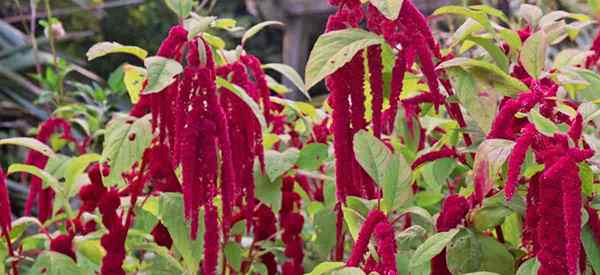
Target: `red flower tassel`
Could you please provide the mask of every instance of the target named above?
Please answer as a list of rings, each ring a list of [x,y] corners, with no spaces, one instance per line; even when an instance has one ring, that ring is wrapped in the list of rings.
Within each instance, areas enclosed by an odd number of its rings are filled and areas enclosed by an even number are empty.
[[[378,210],[372,210],[368,215],[365,221],[361,227],[359,233],[356,243],[354,245],[349,258],[346,263],[347,266],[355,267],[359,266],[363,259],[368,247],[369,241],[377,224],[387,219],[384,213]]]
[[[511,200],[518,183],[519,176],[521,171],[521,168],[524,162],[526,155],[528,149],[534,140],[535,135],[536,133],[535,126],[529,124],[524,130],[523,135],[516,140],[516,143],[509,157],[508,162],[508,167],[507,180],[504,188],[505,192],[505,198],[508,202]]]

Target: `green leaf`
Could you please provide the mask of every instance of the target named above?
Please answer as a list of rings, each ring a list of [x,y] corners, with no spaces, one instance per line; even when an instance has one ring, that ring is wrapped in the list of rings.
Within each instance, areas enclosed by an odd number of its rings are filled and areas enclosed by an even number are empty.
[[[521,49],[522,45],[522,42],[517,32],[513,30],[506,28],[501,28],[498,33],[499,36],[508,44],[510,48],[513,52],[517,52]]]
[[[300,151],[298,159],[296,164],[297,164],[299,169],[310,170],[316,170],[324,163],[328,156],[328,145],[320,143],[311,143],[305,145]]]
[[[71,189],[75,186],[76,181],[82,174],[85,170],[91,163],[96,162],[102,159],[102,156],[94,153],[89,153],[77,157],[70,160],[66,167],[65,172],[65,178],[64,193],[68,198],[76,194],[71,194],[76,190]]]
[[[490,55],[498,66],[500,68],[505,72],[509,72],[509,60],[506,56],[501,48],[496,45],[494,40],[487,38],[480,37],[476,36],[469,36],[468,39],[474,42],[486,50]]]
[[[542,31],[538,31],[531,35],[524,43],[521,49],[519,59],[526,71],[533,77],[537,79],[540,77],[545,65],[546,52],[548,44],[546,32]]]
[[[329,75],[333,73],[350,61],[358,52],[370,46],[383,43],[384,42],[382,38],[373,33],[359,29],[344,29],[346,30],[333,31],[320,36],[317,40],[310,54],[306,67],[305,75],[306,81],[306,91]]]
[[[191,0],[165,0],[165,2],[169,9],[176,13],[179,18],[184,18],[188,16],[192,10],[193,5],[193,1]]]
[[[47,251],[41,254],[35,261],[34,265],[30,268],[29,274],[64,275],[76,275],[85,274],[86,272],[69,257],[63,254],[57,252]]]
[[[533,123],[538,131],[543,134],[550,137],[554,136],[555,133],[559,132],[558,126],[553,122],[547,118],[541,115],[536,109],[532,109],[529,113],[528,117],[529,121]]]
[[[459,57],[444,62],[438,65],[438,68],[449,68],[458,66],[468,72],[477,79],[484,82],[492,88],[498,90],[503,95],[510,96],[518,94],[520,92],[529,90],[528,86],[519,80],[509,75],[497,66],[493,64],[480,60]]]
[[[440,253],[447,245],[460,231],[459,229],[453,229],[449,231],[437,233],[429,238],[421,245],[417,249],[413,255],[411,259],[410,264],[411,269],[415,268],[419,266],[427,263],[434,257]]]
[[[161,92],[175,81],[175,77],[183,71],[183,67],[175,60],[159,56],[155,56],[144,59],[144,63],[147,71],[148,78],[147,85],[142,92],[142,94],[149,94]]]
[[[589,51],[585,51],[577,49],[564,49],[557,54],[554,58],[554,68],[559,69],[570,66],[576,66],[584,64],[585,60],[594,52]]]
[[[314,222],[316,238],[315,243],[318,247],[320,252],[324,256],[328,255],[331,250],[335,247],[336,234],[335,230],[336,220],[336,216],[335,212],[330,209],[324,208],[315,214],[314,218]]]
[[[255,35],[263,29],[268,26],[275,25],[280,26],[284,26],[285,24],[279,21],[264,21],[253,26],[244,33],[241,40],[241,44],[244,45],[246,41]]]
[[[483,26],[478,22],[472,18],[468,18],[452,35],[450,39],[450,47],[453,47],[457,45],[473,34],[478,32],[482,30]]]
[[[348,229],[354,241],[356,241],[357,240],[361,225],[364,223],[365,219],[359,212],[351,208],[347,207],[342,207],[342,208],[344,219],[348,227]]]
[[[498,176],[498,172],[510,154],[514,145],[513,141],[501,139],[487,139],[480,144],[477,150],[473,171],[474,175],[473,176],[474,181],[481,181],[483,194],[485,194],[491,190]]]
[[[491,23],[485,12],[481,11],[474,10],[461,6],[450,5],[446,5],[441,7],[434,11],[433,15],[452,14],[460,15],[468,17],[473,19],[482,25],[489,32],[493,32],[493,28]]]
[[[537,275],[540,267],[540,264],[537,258],[530,258],[522,264],[520,266],[516,273],[516,275]]]
[[[123,79],[125,86],[130,98],[131,102],[134,104],[138,102],[140,97],[140,94],[143,88],[143,83],[146,78],[147,74],[145,69],[141,67],[125,64],[123,67],[124,74]]]
[[[190,272],[195,275],[203,254],[203,237],[204,233],[203,210],[199,215],[199,230],[197,240],[190,240],[190,223],[184,218],[183,199],[182,194],[176,193],[161,193],[159,203],[159,218],[165,226],[173,239],[173,245],[175,249],[183,258],[185,265]]]
[[[345,267],[340,269],[332,271],[331,274],[332,275],[365,275],[365,273],[362,269],[355,267]]]
[[[582,189],[583,192],[586,196],[591,197],[593,196],[594,188],[594,174],[592,169],[587,163],[583,162],[579,163],[579,175],[581,179]]]
[[[345,262],[323,262],[319,264],[309,273],[306,275],[319,275],[328,274],[333,271],[342,267],[345,266]]]
[[[9,166],[9,167],[6,173],[8,175],[21,172],[28,173],[35,176],[39,178],[43,181],[45,187],[50,186],[53,190],[58,191],[61,189],[56,178],[47,172],[37,167],[32,165],[20,164],[13,164]]]
[[[384,171],[382,184],[383,194],[383,198],[381,204],[383,212],[389,213],[397,206],[396,200],[399,200],[400,205],[404,204],[412,193],[410,186],[410,181],[412,178],[412,171],[410,166],[402,156],[394,153],[386,166]]]
[[[473,214],[472,219],[474,228],[479,231],[482,232],[488,229],[493,228],[503,223],[506,217],[513,213],[513,211],[506,207],[501,206],[499,207],[485,207],[477,209]]]
[[[448,245],[446,252],[446,258],[448,270],[453,274],[463,274],[478,271],[481,264],[481,246],[473,232],[467,229],[460,231]]]
[[[383,184],[384,174],[388,165],[392,158],[392,154],[385,144],[365,130],[361,130],[354,135],[353,148],[357,160],[362,167],[377,184],[381,186]],[[346,172],[344,171],[335,171],[338,172]]]
[[[242,249],[239,243],[230,241],[224,246],[223,251],[224,255],[228,262],[233,268],[236,272],[241,270],[242,260]]]
[[[269,206],[273,211],[273,212],[277,213],[281,207],[282,195],[281,188],[282,182],[281,178],[278,178],[272,183],[267,175],[262,175],[259,166],[256,162],[254,166],[255,191],[255,195],[257,199]]]
[[[262,129],[266,129],[266,121],[262,113],[258,104],[248,95],[244,89],[218,76],[216,79],[217,86],[220,87],[226,88],[226,90],[231,92],[240,98],[252,111],[261,126]]]
[[[195,37],[200,33],[207,31],[211,25],[216,19],[216,17],[210,16],[200,16],[195,13],[191,13],[191,17],[184,20],[183,23],[185,30],[188,31],[188,40],[192,40]]]
[[[481,265],[480,270],[483,271],[494,272],[503,275],[511,275],[515,273],[514,266],[514,259],[512,255],[505,246],[493,238],[481,234],[477,234],[477,237],[482,249],[481,260]]]
[[[135,46],[128,46],[120,44],[116,42],[99,42],[94,45],[88,50],[86,54],[88,61],[104,56],[108,54],[117,53],[125,53],[133,55],[137,57],[143,61],[147,56],[147,51],[139,47]]]
[[[266,175],[267,174],[271,182],[273,182],[282,175],[291,169],[294,165],[298,159],[299,155],[298,149],[294,148],[290,148],[283,152],[280,152],[272,150],[269,150],[264,153]]]
[[[291,81],[308,100],[312,99],[305,88],[305,84],[301,76],[290,66],[286,64],[276,63],[263,64],[263,68],[267,69],[271,69],[276,71],[280,73]]]
[[[402,8],[403,0],[369,0],[370,3],[374,6],[389,20],[395,20],[398,18],[401,8]]]
[[[448,70],[449,76],[456,91],[456,95],[469,115],[477,124],[483,132],[488,132],[490,129],[496,114],[496,106],[497,104],[496,95],[489,90],[486,92],[481,92],[485,86],[465,70],[459,67],[453,67]]]
[[[522,4],[519,9],[518,13],[517,14],[526,21],[528,22],[532,29],[535,29],[543,14],[542,10],[538,7],[534,5],[526,4]]]
[[[588,225],[583,226],[581,234],[582,241],[587,258],[593,269],[597,274],[600,273],[600,248],[588,223]]]
[[[128,171],[135,162],[141,159],[144,151],[150,144],[153,137],[152,132],[149,115],[141,118],[137,118],[122,114],[116,114],[112,120],[108,123],[103,144],[102,158],[102,162],[107,161],[111,168],[110,174],[105,179],[104,184],[108,186],[116,185],[119,186],[123,185],[122,173]]]
[[[206,33],[202,33],[202,36],[207,43],[217,49],[225,49],[226,45],[225,41],[221,38],[217,36],[213,35],[209,33],[205,32]]]
[[[20,137],[15,138],[8,138],[0,140],[0,145],[6,145],[6,144],[23,146],[36,151],[50,158],[54,158],[55,154],[52,149],[45,144],[38,140],[34,138]]]

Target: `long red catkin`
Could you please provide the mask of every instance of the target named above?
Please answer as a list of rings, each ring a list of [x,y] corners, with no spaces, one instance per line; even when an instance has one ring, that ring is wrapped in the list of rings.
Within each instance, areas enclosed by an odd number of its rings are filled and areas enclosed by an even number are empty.
[[[470,208],[468,201],[464,197],[457,195],[450,195],[444,200],[440,214],[436,223],[436,228],[438,232],[446,232],[458,226],[464,219]],[[432,259],[431,266],[431,275],[451,275],[450,271],[448,270],[446,262],[446,251],[444,250]]]
[[[396,241],[394,235],[394,227],[385,219],[378,223],[375,228],[374,231],[375,238],[377,242],[377,251],[381,259],[381,264],[382,274],[388,274],[393,275],[397,274],[396,261]]]
[[[433,62],[431,52],[429,48],[424,44],[424,40],[422,36],[417,36],[417,41],[415,46],[418,57],[421,64],[423,74],[425,75],[430,92],[434,98],[433,102],[437,112],[439,110],[439,106],[442,101],[442,95],[440,94],[439,87],[438,77],[435,71],[435,65]]]
[[[266,121],[269,122],[271,121],[270,111],[271,107],[270,94],[270,90],[267,83],[266,75],[261,66],[261,62],[256,56],[252,55],[243,55],[241,58],[242,61],[251,71],[258,89],[263,106],[263,110]]]
[[[586,69],[587,68],[591,68],[597,64],[598,60],[600,60],[600,33],[597,33],[595,38],[590,49],[593,53],[592,55],[587,57],[585,64]]]
[[[569,164],[561,184],[563,193],[562,201],[564,209],[565,234],[567,242],[566,246],[569,275],[577,275],[579,259],[581,254],[581,210],[582,202],[581,181],[579,177],[579,169],[575,162],[569,162]]]
[[[519,176],[521,171],[521,168],[524,162],[526,155],[528,149],[534,140],[535,135],[536,133],[535,126],[529,124],[524,130],[522,135],[516,141],[516,143],[509,157],[508,162],[508,167],[507,178],[506,183],[504,188],[505,192],[505,198],[508,202],[511,200],[518,183]]]
[[[417,158],[411,165],[411,167],[413,170],[417,168],[421,165],[425,163],[434,161],[439,159],[446,158],[451,158],[458,157],[458,154],[454,148],[445,147],[439,150],[430,152],[423,155]]]
[[[216,267],[218,262],[219,248],[219,231],[218,226],[217,211],[212,201],[205,204],[205,217],[204,215],[206,229],[204,237],[204,255],[203,259],[202,268],[203,274],[210,275],[216,274]]]
[[[375,137],[380,138],[382,130],[382,120],[383,94],[383,76],[382,74],[383,68],[381,56],[382,52],[381,46],[372,46],[367,49],[367,53],[369,70],[370,80],[370,84],[372,96],[372,109],[373,132]]]
[[[537,234],[536,236],[538,222],[539,218],[538,214],[539,198],[539,188],[541,173],[538,173],[533,176],[529,182],[527,195],[526,198],[526,211],[524,219],[524,225],[522,239],[523,246],[526,248],[530,255],[535,255],[539,249],[539,245],[537,241]]]
[[[414,4],[411,0],[407,0],[403,2],[403,4],[400,13],[399,19],[406,27],[412,28],[411,31],[417,31],[419,35],[423,37],[426,44],[436,57],[441,59],[442,55],[441,54],[439,45],[436,41],[427,22],[426,18]]]
[[[6,177],[1,166],[0,169],[0,225],[4,234],[8,234],[11,229],[11,222],[12,218],[11,207],[9,198],[9,194],[6,181]]]
[[[571,126],[568,132],[569,137],[576,143],[578,142],[582,135],[583,127],[583,118],[581,114],[582,113],[577,113],[577,114],[571,125]]]
[[[382,212],[378,210],[372,210],[368,215],[365,221],[361,227],[359,233],[358,237],[354,245],[349,258],[346,263],[347,266],[355,267],[359,266],[363,259],[368,247],[369,241],[377,224],[386,219],[386,215]]]

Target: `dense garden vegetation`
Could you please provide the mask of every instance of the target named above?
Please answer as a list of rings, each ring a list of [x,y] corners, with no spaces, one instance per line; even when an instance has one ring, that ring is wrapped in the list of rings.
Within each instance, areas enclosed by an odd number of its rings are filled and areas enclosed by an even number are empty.
[[[537,6],[522,3],[514,17],[486,5],[441,7],[433,14],[461,24],[450,32],[432,31],[429,21],[410,0],[329,0],[337,10],[329,17],[325,33],[315,41],[303,78],[287,65],[263,62],[246,46],[260,30],[283,23],[268,20],[243,31],[234,19],[205,16],[192,12],[193,0],[165,0],[181,22],[171,27],[152,57],[142,44],[134,46],[103,41],[87,50],[87,60],[101,60],[107,55],[129,55],[145,66],[126,64],[107,82],[111,89],[125,91],[133,107],[125,112],[113,112],[111,98],[102,87],[64,82],[73,66],[56,56],[38,79],[46,91],[38,103],[53,107],[52,116],[39,125],[33,136],[0,139],[0,145],[27,147],[28,157],[0,169],[1,274],[313,274],[393,274],[554,275],[600,274],[600,187],[598,183],[600,139],[596,127],[600,120],[599,38],[588,44],[578,44],[580,33],[589,33],[596,23],[587,15],[564,11],[545,12]],[[290,90],[267,73],[288,78],[309,101],[309,89],[324,80],[330,96],[322,107],[284,97]],[[13,216],[6,181],[9,176],[30,188],[21,218]],[[243,32],[240,46],[228,47],[216,33]],[[50,41],[62,30],[52,17],[44,22]],[[67,92],[64,84],[79,87],[79,92]]]

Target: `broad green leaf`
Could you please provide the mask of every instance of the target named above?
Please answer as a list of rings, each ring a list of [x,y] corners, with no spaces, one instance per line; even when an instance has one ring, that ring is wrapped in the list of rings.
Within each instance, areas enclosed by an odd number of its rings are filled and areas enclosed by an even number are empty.
[[[68,163],[71,158],[65,155],[60,154],[56,154],[54,158],[49,158],[45,168],[43,169],[52,175],[57,179],[59,179],[64,178],[64,174]]]
[[[223,39],[219,37],[206,32],[205,32],[201,34],[203,35],[202,36],[207,43],[217,49],[225,49],[226,45],[226,43]]]
[[[494,40],[487,38],[479,37],[475,36],[471,36],[467,38],[474,42],[486,50],[490,55],[498,66],[505,72],[509,72],[509,61],[501,48],[496,45]]]
[[[446,251],[446,258],[448,270],[453,274],[463,274],[478,271],[481,264],[481,246],[474,233],[467,229],[465,229],[460,231],[448,245]]]
[[[524,43],[521,49],[519,59],[526,71],[533,77],[537,79],[541,76],[542,71],[544,70],[547,47],[548,47],[547,34],[543,31],[538,31],[531,35]]]
[[[453,47],[457,45],[473,34],[478,32],[482,30],[484,28],[483,27],[480,23],[475,20],[471,18],[467,18],[463,24],[453,33],[450,39],[450,47]]]
[[[434,257],[440,253],[447,245],[460,231],[459,229],[453,229],[449,231],[437,233],[429,238],[421,245],[417,249],[413,255],[411,259],[410,264],[411,269],[427,263]]]
[[[388,165],[392,158],[392,154],[385,144],[366,131],[362,130],[354,134],[353,147],[357,161],[372,179],[380,186],[383,184],[384,174]],[[344,173],[346,171],[336,171]]]
[[[248,95],[244,89],[218,76],[216,79],[217,86],[222,87],[226,90],[231,92],[240,98],[252,111],[260,125],[262,129],[266,129],[266,121],[260,108],[258,104]]]
[[[139,47],[135,46],[128,46],[120,44],[116,42],[99,42],[91,47],[86,54],[88,61],[113,53],[125,53],[133,55],[137,57],[143,61],[147,56],[147,51]]]
[[[324,208],[315,214],[314,219],[314,224],[316,236],[315,244],[319,247],[319,251],[324,256],[328,255],[331,250],[335,247],[336,234],[335,230],[336,226],[336,213],[330,209]]]
[[[276,71],[280,73],[291,81],[308,100],[312,99],[305,88],[305,84],[301,76],[290,66],[286,64],[276,63],[263,64],[263,68],[267,69],[271,69]]]
[[[306,89],[307,90],[329,75],[333,73],[350,61],[358,52],[370,46],[383,43],[383,39],[375,34],[370,32],[359,29],[344,29],[346,30],[333,31],[320,36],[317,40],[310,54],[306,67],[305,75]]]
[[[63,254],[56,252],[46,251],[39,255],[28,273],[32,275],[36,274],[57,275],[76,275],[85,274],[86,272],[69,257]]]
[[[555,133],[559,132],[558,126],[553,122],[547,118],[541,115],[536,109],[532,109],[529,113],[528,117],[529,121],[533,123],[538,131],[543,134],[550,137],[554,136]]]
[[[519,92],[526,91],[529,89],[524,83],[517,79],[510,76],[497,66],[493,64],[480,60],[459,57],[444,62],[438,65],[439,68],[449,68],[458,66],[471,74],[475,78],[486,83],[491,88],[495,89],[503,95],[510,96],[518,94]]]
[[[102,261],[102,258],[106,255],[106,251],[101,245],[100,240],[96,239],[80,239],[82,240],[75,239],[74,245],[77,252],[81,254],[95,264],[100,265]]]
[[[482,195],[487,194],[493,187],[498,175],[498,172],[510,154],[514,145],[513,141],[501,139],[487,139],[480,144],[477,150],[473,171],[473,180],[475,185],[479,185],[482,191]]]
[[[396,20],[398,17],[403,4],[403,0],[369,0],[370,3],[374,6],[389,20]]]
[[[540,264],[537,258],[531,258],[526,261],[520,265],[519,269],[517,270],[516,275],[537,275]]]
[[[360,229],[365,220],[365,218],[357,211],[351,208],[347,207],[342,207],[342,208],[344,219],[348,227],[348,229],[354,241],[356,241],[357,240]]]
[[[343,267],[343,268],[336,270],[332,271],[331,274],[332,275],[365,275],[365,272],[361,269],[357,267]]]
[[[85,170],[91,163],[96,162],[102,159],[102,156],[94,153],[88,153],[71,159],[67,165],[65,171],[65,178],[64,193],[68,198],[76,194],[73,194],[73,188],[75,185],[77,178],[82,175]]]
[[[342,267],[345,266],[345,262],[323,262],[319,264],[309,273],[306,274],[309,275],[319,275],[328,274],[333,271]]]
[[[498,31],[498,35],[508,44],[510,48],[513,52],[517,52],[521,49],[522,43],[522,42],[517,32],[513,30],[506,28],[502,28]]]
[[[583,162],[582,162],[580,163],[579,164],[579,175],[581,179],[582,190],[585,195],[589,197],[593,197],[594,187],[594,174],[592,169],[587,163]]]
[[[175,81],[175,77],[183,71],[183,67],[175,60],[159,56],[155,56],[144,59],[144,63],[147,70],[147,85],[141,94],[149,94],[161,92]]]
[[[282,183],[282,179],[278,178],[273,182],[270,181],[268,176],[261,173],[258,163],[255,163],[254,171],[255,189],[255,197],[263,203],[270,207],[276,213],[280,210],[281,206],[282,196],[281,187]]]
[[[461,6],[450,5],[446,5],[441,7],[434,11],[433,15],[453,14],[465,16],[471,18],[475,20],[483,26],[489,32],[493,32],[493,28],[491,23],[485,12],[474,10]]]
[[[559,69],[569,66],[576,66],[584,64],[584,63],[588,56],[594,53],[590,51],[585,51],[577,49],[564,49],[557,54],[554,58],[554,62],[553,67]]]
[[[456,91],[456,95],[471,118],[476,122],[478,127],[484,132],[488,132],[491,128],[496,112],[497,99],[495,94],[491,90],[485,91],[485,85],[465,70],[459,67],[448,68],[449,76]]]
[[[149,114],[141,118],[137,118],[121,114],[116,114],[114,118],[108,123],[103,144],[102,158],[102,162],[107,161],[111,167],[109,176],[105,178],[104,184],[108,186],[116,185],[120,186],[124,183],[121,174],[129,170],[133,164],[141,159],[144,151],[150,144],[153,137]]]
[[[410,181],[412,178],[412,171],[410,166],[402,156],[394,153],[385,167],[382,183],[383,195],[381,205],[384,212],[389,213],[397,206],[396,199],[400,205],[404,204],[412,193],[410,186]]]
[[[265,171],[271,182],[273,182],[278,178],[290,170],[294,165],[298,159],[299,155],[298,149],[294,148],[290,148],[283,152],[280,152],[273,150],[266,151],[264,154],[265,164]]]
[[[482,249],[481,260],[481,264],[480,271],[494,272],[501,275],[511,275],[515,273],[514,267],[515,261],[512,255],[505,246],[493,238],[485,235],[477,234],[477,237]]]
[[[23,146],[36,151],[50,158],[56,156],[52,149],[45,144],[38,140],[34,138],[20,137],[15,138],[8,138],[0,140],[0,145],[6,145],[6,144]]]
[[[210,16],[201,16],[195,13],[191,13],[191,16],[183,21],[183,24],[186,31],[188,31],[188,40],[191,40],[199,34],[204,32],[208,30],[211,25],[216,19],[216,17]]]
[[[585,225],[582,229],[581,236],[582,241],[587,258],[593,269],[596,273],[600,273],[600,246],[597,242],[593,233],[589,225]]]
[[[49,186],[56,191],[60,191],[60,187],[56,178],[47,172],[33,165],[21,164],[11,164],[7,170],[7,175],[20,172],[24,173],[28,173],[35,176],[39,178],[43,181],[45,187]]]
[[[230,31],[236,28],[237,21],[235,19],[229,18],[222,18],[214,21],[211,25],[213,27],[228,30]]]
[[[204,231],[203,212],[201,209],[199,216],[199,230],[197,240],[190,240],[190,223],[184,218],[183,199],[182,194],[176,193],[163,193],[160,195],[159,206],[159,218],[165,226],[172,237],[174,249],[182,256],[186,267],[191,273],[195,275],[203,254],[203,239]]]
[[[427,236],[427,230],[421,226],[417,225],[413,225],[396,235],[396,237],[399,250],[415,250],[419,246],[426,240]]]
[[[319,168],[323,164],[327,158],[328,154],[328,145],[320,143],[311,143],[305,145],[300,151],[298,159],[296,164],[297,164],[299,169],[310,170],[315,170]]]
[[[165,2],[169,9],[170,9],[175,13],[176,13],[179,18],[184,18],[188,16],[192,10],[194,0],[165,0]]]
[[[471,9],[483,12],[486,14],[496,17],[500,19],[506,23],[510,23],[508,18],[504,13],[504,12],[493,7],[489,5],[472,5],[468,7],[472,8]]]
[[[600,75],[592,70],[582,69],[576,69],[575,71],[577,75],[590,84],[584,89],[578,92],[584,99],[590,101],[594,101],[600,99],[600,91],[595,87],[599,87],[600,83]]]
[[[241,40],[241,44],[244,45],[246,41],[255,35],[263,29],[268,26],[275,25],[280,26],[284,26],[285,24],[279,21],[266,21],[257,24],[253,26],[244,33]]]
[[[124,74],[123,79],[124,84],[129,95],[131,102],[134,104],[138,102],[140,97],[140,94],[143,88],[143,83],[146,78],[146,71],[144,68],[127,64],[126,63],[123,67]]]
[[[513,213],[513,211],[506,207],[500,206],[498,207],[485,207],[477,209],[473,214],[472,219],[474,228],[479,231],[483,232],[487,229],[493,228],[503,223],[506,217]]]
[[[223,251],[224,255],[228,262],[233,268],[236,272],[241,270],[242,260],[242,249],[239,243],[230,241],[224,246]]]
[[[522,4],[519,9],[518,13],[517,14],[526,21],[528,22],[532,29],[535,29],[543,14],[542,10],[538,7],[534,5],[526,4]]]

